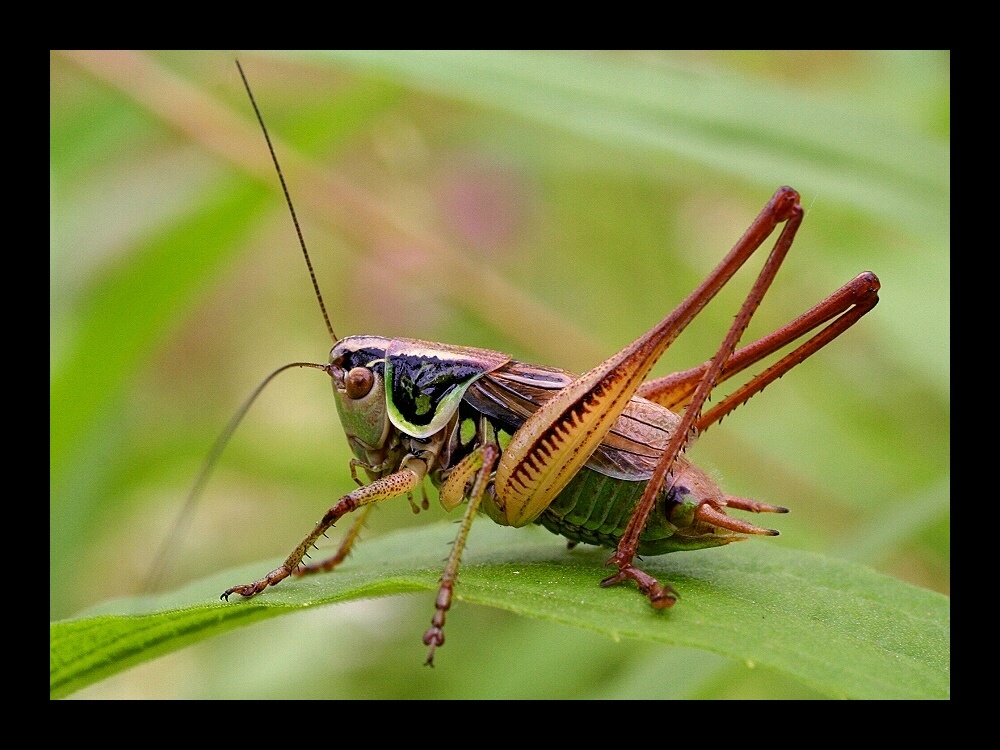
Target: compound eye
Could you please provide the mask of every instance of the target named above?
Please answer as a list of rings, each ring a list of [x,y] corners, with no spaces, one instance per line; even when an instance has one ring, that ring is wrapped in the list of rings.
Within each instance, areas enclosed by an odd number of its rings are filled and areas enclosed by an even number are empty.
[[[355,367],[348,372],[345,381],[345,386],[348,397],[355,400],[365,397],[371,390],[374,383],[374,375],[372,371],[364,367]]]

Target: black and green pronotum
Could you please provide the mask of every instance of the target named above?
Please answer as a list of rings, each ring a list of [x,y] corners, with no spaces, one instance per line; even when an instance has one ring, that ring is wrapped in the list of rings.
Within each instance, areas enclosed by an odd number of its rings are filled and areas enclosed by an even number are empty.
[[[663,320],[616,354],[583,375],[517,361],[501,352],[415,340],[360,335],[337,339],[323,309],[334,344],[328,364],[295,363],[325,370],[332,379],[336,406],[353,453],[352,474],[361,468],[369,482],[342,496],[280,566],[255,582],[230,587],[222,595],[254,596],[289,576],[332,570],[347,556],[369,511],[380,501],[413,495],[427,479],[439,489],[441,504],[450,511],[465,503],[462,521],[443,573],[431,626],[424,635],[429,664],[444,639],[443,629],[467,535],[479,511],[497,523],[518,527],[534,522],[570,540],[615,549],[608,563],[616,572],[601,581],[602,587],[632,579],[656,609],[673,606],[679,595],[633,564],[637,555],[654,555],[726,544],[756,534],[778,534],[727,514],[727,508],[755,512],[787,512],[784,508],[726,494],[684,454],[699,434],[850,327],[878,303],[879,280],[866,271],[788,325],[740,349],[738,343],[791,245],[804,215],[797,192],[785,186],[777,191],[745,233],[707,278]],[[704,365],[646,382],[647,374],[674,339],[778,227],[782,229],[750,292],[714,356]],[[715,386],[810,333],[805,342],[706,411],[702,409]],[[335,554],[325,561],[303,565],[304,556],[334,523],[350,512],[355,518]]]

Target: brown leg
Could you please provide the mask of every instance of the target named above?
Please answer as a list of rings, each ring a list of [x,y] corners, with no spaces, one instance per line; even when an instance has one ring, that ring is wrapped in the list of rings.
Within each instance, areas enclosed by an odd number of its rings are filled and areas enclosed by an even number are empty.
[[[760,391],[768,384],[810,356],[849,328],[878,303],[879,280],[870,272],[864,272],[792,322],[751,344],[738,349],[724,365],[718,383],[723,382],[832,319],[836,320],[772,367],[754,378],[702,417],[695,426],[699,434]],[[644,383],[637,391],[638,395],[680,413],[686,405],[711,364],[710,360],[697,367]]]
[[[360,507],[412,492],[420,482],[421,478],[416,471],[407,468],[377,480],[346,495],[331,508],[327,512],[311,533],[301,542],[281,566],[255,582],[229,588],[219,597],[227,600],[231,594],[237,593],[244,597],[250,597],[283,580],[298,568],[304,556],[337,520]]]
[[[716,353],[701,373],[687,407],[649,481],[644,492],[614,553],[607,564],[618,566],[618,572],[603,581],[601,585],[609,585],[626,580],[634,580],[656,608],[670,607],[676,599],[676,593],[631,564],[637,551],[639,538],[658,495],[666,487],[672,467],[700,422],[704,403],[722,376],[723,370],[732,357],[740,338],[774,278],[790,247],[803,216],[798,194],[788,188],[780,189],[736,247],[740,248],[753,234],[753,228],[763,223],[774,225],[783,221],[785,225],[764,265]],[[716,270],[704,283],[716,290],[728,277]],[[730,254],[721,265],[726,266]],[[758,247],[762,238],[755,242]]]
[[[335,554],[320,562],[301,565],[294,570],[292,574],[298,576],[322,572],[327,572],[333,569],[349,556],[351,550],[358,537],[363,526],[374,507],[372,503],[360,509],[354,522],[343,538]]]
[[[496,472],[495,488],[509,525],[520,526],[532,521],[546,508],[595,451],[663,352],[777,227],[785,221],[786,225],[733,329],[716,356],[719,363],[711,377],[717,377],[722,365],[732,355],[735,345],[785,253],[802,216],[798,193],[788,187],[779,189],[741,239],[716,268],[679,306],[648,332],[591,371],[574,380],[529,417],[516,433],[503,453]],[[682,448],[685,440],[679,440],[663,469],[658,484]],[[707,391],[692,397],[704,401]],[[689,419],[683,430],[689,430],[695,420]],[[644,522],[648,507],[641,516]]]
[[[852,326],[878,303],[879,280],[872,272],[864,272],[839,290],[822,304],[831,303],[831,308],[845,305],[849,308],[825,328],[763,372],[759,374],[721,401],[697,420],[694,427],[700,433],[723,418],[775,380],[799,364]],[[820,325],[829,318],[824,318],[815,324]]]
[[[434,650],[445,642],[443,630],[447,612],[450,607],[460,559],[474,518],[477,512],[491,473],[499,455],[497,446],[487,443],[460,462],[442,489],[442,499],[447,495],[463,494],[470,478],[474,477],[473,486],[468,495],[469,500],[443,574],[435,605],[436,609],[431,626],[424,634],[423,641],[429,648],[426,664],[433,667]]]

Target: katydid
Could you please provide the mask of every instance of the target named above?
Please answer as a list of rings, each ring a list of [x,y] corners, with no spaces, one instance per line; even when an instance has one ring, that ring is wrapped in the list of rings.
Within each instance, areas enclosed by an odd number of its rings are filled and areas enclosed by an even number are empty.
[[[660,582],[637,566],[635,557],[723,545],[752,536],[779,533],[728,515],[727,509],[784,514],[785,508],[727,494],[684,453],[701,433],[856,323],[878,303],[879,280],[866,271],[790,323],[748,345],[739,346],[740,339],[784,259],[804,217],[798,192],[786,186],[778,189],[742,237],[703,282],[666,317],[626,347],[583,375],[517,361],[502,352],[416,340],[356,334],[338,340],[330,323],[278,161],[259,110],[240,68],[283,188],[333,344],[328,364],[294,363],[326,371],[332,379],[335,404],[353,454],[352,475],[360,468],[369,480],[340,498],[278,568],[250,583],[233,586],[221,595],[251,597],[291,576],[332,570],[347,557],[369,512],[381,501],[413,495],[427,479],[438,489],[442,505],[448,512],[464,504],[462,520],[443,573],[431,625],[423,637],[429,665],[444,640],[444,623],[451,604],[461,557],[473,521],[480,512],[499,524],[521,527],[535,522],[570,541],[613,548],[608,564],[616,570],[600,586],[633,580],[657,610],[672,606],[679,596],[669,585]],[[779,226],[778,238],[715,355],[701,366],[653,380],[646,378],[668,346]],[[809,338],[706,411],[705,402],[718,385],[809,334]],[[302,564],[307,552],[340,519],[351,513],[355,519],[334,554],[324,561]]]

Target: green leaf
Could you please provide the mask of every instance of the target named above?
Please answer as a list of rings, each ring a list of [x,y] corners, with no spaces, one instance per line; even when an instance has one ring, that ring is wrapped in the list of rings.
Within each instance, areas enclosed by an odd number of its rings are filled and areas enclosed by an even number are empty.
[[[599,588],[608,551],[581,547],[567,552],[557,539],[538,529],[516,530],[481,522],[474,530],[461,569],[456,598],[601,633],[616,640],[624,638],[691,647],[783,673],[830,697],[867,699],[944,698],[950,697],[950,602],[947,597],[902,582],[854,564],[761,541],[645,560],[642,567],[677,588],[682,598],[671,610],[657,612],[630,586]],[[221,602],[217,595],[228,586],[254,579],[281,563],[274,560],[220,573],[166,595],[112,601],[76,618],[50,624],[51,696],[61,697],[112,674],[197,641],[268,618],[346,600],[437,588],[447,544],[455,534],[453,524],[436,524],[369,540],[335,573],[287,581],[248,601]],[[450,669],[446,646],[436,656],[439,668]],[[421,625],[413,623],[415,642]]]

